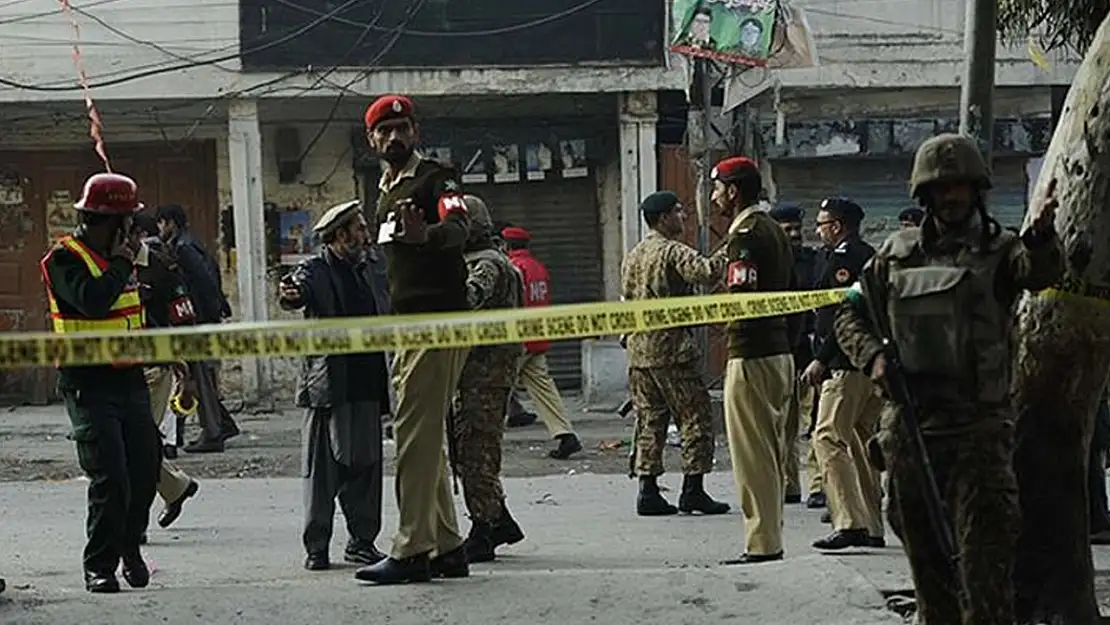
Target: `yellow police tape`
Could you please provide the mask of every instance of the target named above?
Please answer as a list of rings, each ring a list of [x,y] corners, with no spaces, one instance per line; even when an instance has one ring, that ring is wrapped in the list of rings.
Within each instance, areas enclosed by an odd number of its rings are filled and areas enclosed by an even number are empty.
[[[0,369],[46,366],[78,366],[120,363],[150,363],[259,357],[265,358],[389,351],[401,349],[434,349],[614,335],[795,313],[838,303],[845,297],[845,288],[815,291],[709,295],[633,301],[563,305],[538,308],[352,318],[317,319],[133,331],[76,333],[62,335],[44,332],[0,334]]]

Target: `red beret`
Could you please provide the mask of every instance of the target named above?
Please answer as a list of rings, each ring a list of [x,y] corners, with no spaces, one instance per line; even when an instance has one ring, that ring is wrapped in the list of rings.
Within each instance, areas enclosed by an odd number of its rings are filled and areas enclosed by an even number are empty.
[[[523,228],[512,226],[504,228],[501,232],[502,238],[507,240],[528,241],[532,238],[529,232]]]
[[[758,166],[752,159],[740,156],[727,158],[721,161],[713,168],[710,176],[712,180],[720,180],[724,182],[734,181],[743,176],[754,174],[758,175]]]
[[[413,117],[415,108],[414,103],[407,97],[399,95],[386,95],[377,99],[367,108],[364,119],[366,127],[371,130],[380,123],[392,119]]]

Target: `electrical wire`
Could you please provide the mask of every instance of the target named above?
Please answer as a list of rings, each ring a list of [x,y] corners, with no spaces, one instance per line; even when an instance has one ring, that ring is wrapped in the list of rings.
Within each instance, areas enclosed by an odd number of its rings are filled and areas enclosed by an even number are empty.
[[[563,11],[534,20],[504,27],[489,29],[469,31],[436,31],[404,30],[401,35],[421,37],[479,37],[506,34],[525,30],[556,21],[595,6],[605,0],[586,0],[586,1]],[[291,0],[274,0],[279,4],[292,8],[311,15],[322,16],[322,12],[316,9],[303,6]],[[328,19],[334,22],[361,28],[369,24],[335,16]],[[384,31],[393,30],[388,28],[368,25],[375,30]]]
[[[362,0],[349,0],[345,3],[304,26],[273,41],[256,47],[240,51],[236,53],[215,58],[142,71],[126,76],[89,84],[88,88],[94,89],[117,85],[152,76],[205,66],[239,58],[244,55],[269,49],[291,41],[301,36],[327,21],[330,17],[339,13]],[[22,90],[44,92],[63,92],[78,91],[82,89],[81,85],[59,86],[38,85],[22,83],[4,78],[0,78],[0,85]]]

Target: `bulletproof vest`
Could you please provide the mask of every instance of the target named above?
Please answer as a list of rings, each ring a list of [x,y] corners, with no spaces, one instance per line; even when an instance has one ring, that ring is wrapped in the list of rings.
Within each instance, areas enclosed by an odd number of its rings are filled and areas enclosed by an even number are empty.
[[[495,249],[488,248],[465,253],[464,258],[468,270],[472,270],[477,263],[483,260],[488,261],[496,265],[500,270],[504,279],[499,281],[499,293],[493,299],[493,308],[517,308],[523,306],[523,280],[520,273],[505,254]]]
[[[994,241],[987,254],[980,254],[975,246],[965,246],[952,255],[926,255],[921,245],[921,229],[909,229],[895,234],[885,243],[883,253],[889,263],[887,313],[893,339],[898,347],[907,375],[918,380],[955,385],[962,397],[981,403],[1002,403],[1007,398],[1010,374],[1010,322],[1008,303],[998,301],[995,290],[997,275],[1012,239],[1007,240],[1005,234]]]

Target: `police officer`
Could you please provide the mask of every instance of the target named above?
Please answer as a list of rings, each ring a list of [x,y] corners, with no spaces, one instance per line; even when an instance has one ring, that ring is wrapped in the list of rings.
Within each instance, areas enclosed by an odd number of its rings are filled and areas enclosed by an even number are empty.
[[[838,347],[833,327],[836,307],[830,306],[818,310],[815,333],[816,355],[801,375],[803,383],[820,388],[817,419],[813,439],[834,530],[830,535],[813,543],[815,548],[831,550],[864,546],[880,547],[884,545],[881,511],[881,485],[879,473],[867,462],[866,446],[877,425],[881,403],[867,377],[854,368]],[[856,280],[865,263],[873,256],[875,250],[858,235],[864,215],[862,208],[850,199],[832,196],[822,201],[817,217],[816,231],[823,245],[815,286],[819,289],[846,288]]]
[[[731,509],[728,504],[713,500],[704,489],[704,477],[713,467],[715,442],[709,396],[700,366],[700,350],[688,326],[670,329],[630,334],[627,338],[629,388],[636,413],[635,470],[640,483],[636,512],[642,516],[664,516],[678,513],[725,514]],[[724,249],[708,259],[678,239],[684,230],[685,208],[673,192],[661,191],[646,196],[640,209],[650,233],[626,255],[622,268],[622,296],[626,300],[687,296],[693,294],[694,285],[715,286],[721,281],[726,258]],[[672,415],[681,431],[683,483],[677,509],[664,498],[657,483],[657,477],[663,473],[663,452],[669,422]]]
[[[106,366],[60,367],[58,387],[72,425],[79,464],[89,479],[88,494],[87,541],[83,556],[86,589],[95,593],[113,593],[121,590],[115,572],[121,561],[124,578],[135,589],[149,584],[149,571],[140,553],[140,544],[148,523],[148,512],[154,498],[161,457],[159,433],[151,416],[150,398],[142,367],[121,363]],[[141,329],[145,322],[134,265],[139,246],[137,233],[132,226],[132,215],[144,207],[139,201],[135,181],[123,175],[102,172],[87,179],[81,199],[76,204],[79,224],[74,234],[61,238],[47,253],[41,263],[54,332],[61,334],[90,331],[115,331]]]
[[[784,490],[783,462],[781,445],[793,394],[795,372],[786,316],[770,316],[731,322],[727,326],[728,360],[724,388],[724,410],[734,476],[745,519],[746,550],[739,558],[723,561],[727,564],[758,563],[783,559],[782,535]],[[797,288],[790,240],[757,200],[763,192],[759,170],[755,162],[745,157],[733,157],[719,162],[711,172],[713,204],[732,219],[727,234],[727,254],[726,285],[729,291],[738,293],[780,291]]]
[[[985,193],[991,185],[987,167],[972,138],[946,133],[924,141],[916,155],[910,180],[911,196],[924,206],[927,216],[921,227],[897,231],[884,242],[838,311],[835,324],[837,341],[852,362],[882,387],[889,370],[874,323],[888,327],[900,353],[908,387],[912,389],[925,444],[954,532],[960,559],[959,579],[954,577],[931,526],[914,456],[909,451],[895,410],[884,411],[875,459],[889,469],[891,486],[889,512],[892,527],[899,527],[914,578],[918,623],[1014,623],[1012,576],[1019,529],[1018,491],[1012,463],[1015,418],[1008,404],[1011,352],[1007,341],[1013,329],[1012,306],[1023,289],[1040,290],[1057,282],[1063,275],[1062,249],[1054,227],[1055,203],[1051,196],[1021,236],[1006,231],[986,212]],[[967,606],[962,612],[956,593],[962,584]]]
[[[910,207],[900,212],[899,217],[900,226],[903,228],[915,228],[920,226],[925,216],[924,211],[916,207]]]
[[[812,387],[796,382],[789,413],[785,424],[784,442],[785,502],[789,504],[801,503],[801,486],[798,450],[798,439],[803,417],[809,420],[814,396]],[[796,204],[780,203],[768,213],[777,222],[790,239],[794,260],[794,270],[799,288],[808,289],[814,284],[817,252],[804,244],[803,230],[804,210]],[[811,335],[813,331],[813,313],[806,311],[789,317],[794,362],[796,371],[802,371],[813,358]],[[807,457],[809,468],[809,491],[811,500],[821,493],[821,478],[812,444],[809,444]]]
[[[369,144],[382,156],[383,172],[379,185],[380,193],[371,231],[385,251],[390,299],[394,313],[406,314],[469,310],[463,249],[469,234],[469,219],[457,174],[450,165],[422,157],[415,149],[420,136],[413,101],[401,95],[385,95],[373,102],[366,111],[365,123]],[[396,396],[392,427],[396,444],[396,488],[399,522],[390,557],[356,572],[357,579],[382,584],[428,582],[433,576],[464,577],[470,574],[452,498],[446,451],[446,418],[469,348],[432,349],[397,349],[391,367]]]

